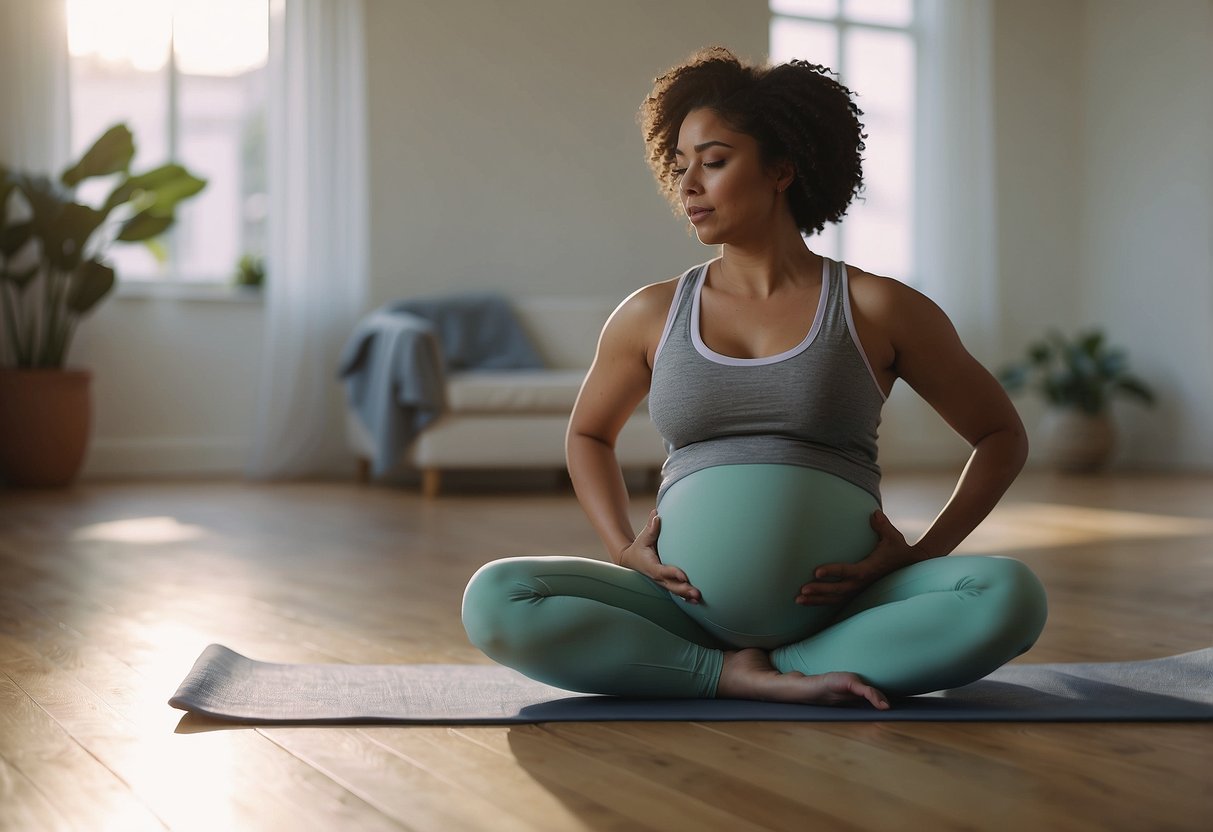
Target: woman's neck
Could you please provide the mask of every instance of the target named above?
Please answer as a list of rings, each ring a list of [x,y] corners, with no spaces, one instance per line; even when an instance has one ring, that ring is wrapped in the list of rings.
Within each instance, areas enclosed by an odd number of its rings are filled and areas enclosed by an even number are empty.
[[[709,275],[713,288],[753,299],[766,298],[786,288],[797,287],[820,279],[822,257],[807,248],[802,238],[796,233],[794,241],[783,238],[768,240],[764,246],[747,247],[743,245],[722,244],[722,256],[715,266],[715,275]]]

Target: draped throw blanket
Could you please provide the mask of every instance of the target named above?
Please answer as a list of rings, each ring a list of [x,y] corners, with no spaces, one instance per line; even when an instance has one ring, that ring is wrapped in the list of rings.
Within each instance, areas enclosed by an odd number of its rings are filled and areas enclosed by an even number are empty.
[[[344,381],[348,405],[373,438],[372,474],[378,478],[389,472],[416,436],[446,410],[445,385],[447,372],[463,370],[502,370],[543,368],[543,362],[506,299],[498,293],[480,292],[394,302],[381,307],[360,321],[345,343],[339,362],[338,378]]]

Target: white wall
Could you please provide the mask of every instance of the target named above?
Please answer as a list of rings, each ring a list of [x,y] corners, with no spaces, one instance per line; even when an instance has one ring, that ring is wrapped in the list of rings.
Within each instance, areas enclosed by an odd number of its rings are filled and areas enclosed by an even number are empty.
[[[260,300],[236,295],[214,299],[124,296],[108,299],[78,327],[68,363],[93,370],[93,435],[82,476],[93,478],[153,475],[188,476],[240,473],[249,452],[261,358],[263,310]]]
[[[373,297],[376,301],[452,288],[500,288],[509,294],[546,293],[624,297],[642,284],[673,276],[714,254],[686,233],[658,193],[644,160],[643,141],[634,116],[657,75],[701,46],[721,42],[750,60],[766,60],[768,16],[766,0],[566,2],[562,0],[512,0],[508,3],[373,0],[369,4],[369,70]]]
[[[715,254],[687,234],[656,191],[646,167],[635,112],[656,74],[700,46],[719,41],[752,60],[765,58],[768,16],[764,0],[581,3],[529,0],[511,3],[367,0],[371,183],[372,302],[452,288],[498,287],[509,294],[546,293],[622,297],[643,282],[669,277]],[[1212,51],[1208,1],[1168,0],[1141,13],[1139,3],[1073,0],[998,0],[995,7],[995,77],[1000,296],[1008,357],[1051,324],[1107,323],[1113,338],[1129,347],[1138,371],[1159,386],[1168,404],[1158,412],[1119,411],[1126,428],[1125,465],[1213,468],[1213,451],[1202,425],[1213,422],[1210,346],[1211,132],[1207,89]],[[118,298],[107,301],[80,329],[72,361],[95,369],[96,429],[85,475],[240,473],[250,442],[261,349],[262,307],[248,302]],[[887,466],[959,463],[967,450],[945,427],[919,432],[920,419],[897,419],[914,404],[904,388],[889,403],[882,432],[882,460]],[[1031,430],[1040,408],[1026,397],[1018,401]]]
[[[1125,0],[1088,2],[1083,31],[1082,67],[1084,96],[1082,191],[1080,320],[1106,326],[1112,339],[1128,349],[1133,368],[1154,386],[1162,401],[1155,411],[1127,403],[1116,410],[1124,440],[1120,461],[1126,467],[1213,469],[1213,92],[1213,4],[1207,0],[1176,0],[1147,4]]]

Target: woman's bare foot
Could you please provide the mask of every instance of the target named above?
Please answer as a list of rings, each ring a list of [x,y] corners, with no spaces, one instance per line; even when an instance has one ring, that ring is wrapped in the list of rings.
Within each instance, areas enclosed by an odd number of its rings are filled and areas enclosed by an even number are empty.
[[[735,651],[724,651],[724,660],[715,698],[747,699],[810,704],[831,705],[852,702],[858,699],[866,700],[878,709],[884,710],[890,707],[886,697],[856,674],[848,672],[834,672],[809,676],[797,671],[781,673],[771,664],[767,651],[757,648],[747,648]]]

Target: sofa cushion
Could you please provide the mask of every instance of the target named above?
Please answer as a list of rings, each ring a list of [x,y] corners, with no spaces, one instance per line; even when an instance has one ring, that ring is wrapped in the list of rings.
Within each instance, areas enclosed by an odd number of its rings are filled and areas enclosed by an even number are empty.
[[[472,371],[452,373],[448,378],[447,401],[450,411],[458,413],[547,413],[568,415],[572,409],[586,373],[586,370],[519,370],[515,371]]]

